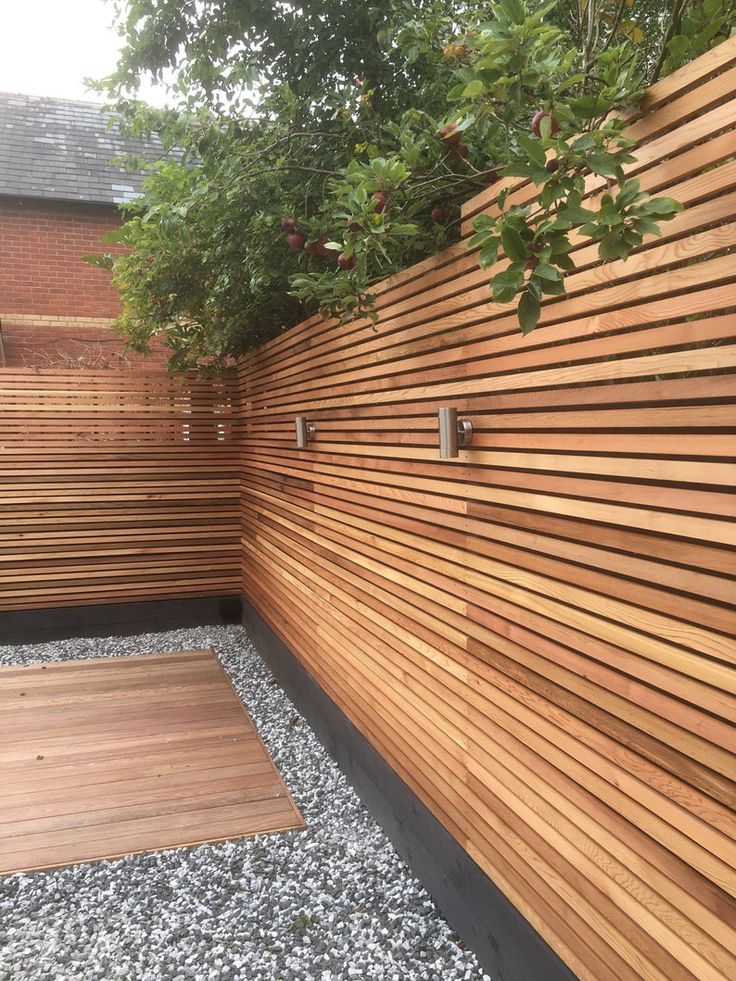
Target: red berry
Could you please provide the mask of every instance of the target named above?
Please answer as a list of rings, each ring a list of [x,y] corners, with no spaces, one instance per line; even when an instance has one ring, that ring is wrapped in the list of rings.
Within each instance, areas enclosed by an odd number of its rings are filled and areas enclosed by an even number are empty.
[[[286,234],[296,232],[297,226],[296,220],[292,217],[284,217],[281,222],[281,227]]]
[[[329,237],[321,237],[316,244],[316,254],[324,258],[335,259],[335,251],[325,247]]]
[[[292,233],[287,236],[287,242],[290,249],[297,252],[304,250],[305,244],[305,237],[299,233]]]
[[[462,139],[462,132],[457,131],[457,122],[453,121],[442,127],[439,131],[439,136],[445,145],[453,146],[460,143]]]
[[[431,212],[431,218],[433,222],[440,224],[446,224],[450,217],[450,210],[448,206],[444,205],[436,205]]]
[[[372,195],[372,199],[375,203],[375,210],[377,213],[381,213],[385,210],[388,200],[387,196],[384,192],[378,191]]]
[[[340,269],[345,270],[349,270],[354,268],[356,264],[356,259],[354,255],[347,257],[342,252],[338,257],[338,265]]]
[[[542,120],[549,117],[550,121],[550,131],[552,136],[559,132],[559,123],[555,116],[543,110],[539,110],[533,117],[530,128],[533,135],[540,137]]]

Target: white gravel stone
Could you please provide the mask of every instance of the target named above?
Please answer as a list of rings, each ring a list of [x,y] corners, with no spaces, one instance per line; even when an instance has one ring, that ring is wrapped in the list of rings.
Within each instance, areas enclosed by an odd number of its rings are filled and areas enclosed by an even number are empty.
[[[0,879],[0,978],[9,981],[155,981],[226,981],[483,981],[489,981],[387,839],[259,657],[242,628],[216,626],[134,636],[68,640],[49,644],[0,647],[0,665],[213,647],[221,659],[309,826],[306,831],[281,833],[80,865],[44,873],[18,874]]]

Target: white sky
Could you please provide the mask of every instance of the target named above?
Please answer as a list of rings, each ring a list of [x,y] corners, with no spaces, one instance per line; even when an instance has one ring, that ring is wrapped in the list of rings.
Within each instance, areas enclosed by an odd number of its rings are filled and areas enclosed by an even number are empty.
[[[121,40],[112,28],[113,5],[103,0],[0,0],[0,92],[13,92],[90,101],[102,101],[99,97],[85,88],[83,79],[87,76],[97,78],[111,74],[115,67]],[[166,102],[163,90],[143,84],[139,95],[156,106]]]

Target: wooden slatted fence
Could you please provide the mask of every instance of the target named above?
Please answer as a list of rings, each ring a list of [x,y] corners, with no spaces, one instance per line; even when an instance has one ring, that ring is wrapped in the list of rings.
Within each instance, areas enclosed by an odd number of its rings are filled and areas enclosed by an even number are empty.
[[[650,89],[644,113],[630,123],[642,188],[677,197],[687,208],[626,262],[600,263],[595,249],[580,241],[567,295],[546,300],[539,329],[523,338],[510,307],[493,303],[476,255],[464,241],[379,285],[379,324],[307,321],[242,361],[239,371],[243,404],[242,501],[244,593],[328,693],[577,975],[590,981],[736,978],[736,653],[734,616],[736,431],[736,38]],[[437,408],[451,404],[476,427],[473,442],[455,461],[438,459]],[[472,215],[495,209],[501,183],[466,204],[463,230],[469,235]],[[316,440],[304,451],[295,448],[294,419],[299,414],[316,426]],[[536,193],[531,185],[514,179],[510,201],[526,202]],[[590,176],[588,195],[601,193],[601,180]]]
[[[214,595],[239,594],[238,439],[236,390],[234,378],[179,378],[162,371],[78,371],[2,369],[0,381],[0,611]]]

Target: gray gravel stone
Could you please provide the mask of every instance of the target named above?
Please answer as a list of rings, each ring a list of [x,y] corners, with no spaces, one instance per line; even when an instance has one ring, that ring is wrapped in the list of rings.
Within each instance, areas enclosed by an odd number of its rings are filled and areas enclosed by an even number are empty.
[[[207,627],[128,637],[78,639],[32,646],[0,647],[0,665],[209,647],[216,649],[306,821],[309,829],[82,865],[44,873],[14,875],[0,880],[0,978],[4,981],[156,981],[231,979],[237,981],[487,981],[473,954],[462,947],[424,889],[418,883],[280,687],[274,681],[241,627]]]

